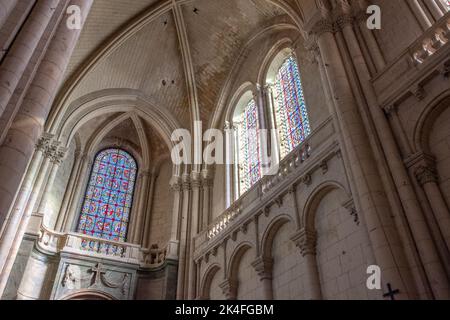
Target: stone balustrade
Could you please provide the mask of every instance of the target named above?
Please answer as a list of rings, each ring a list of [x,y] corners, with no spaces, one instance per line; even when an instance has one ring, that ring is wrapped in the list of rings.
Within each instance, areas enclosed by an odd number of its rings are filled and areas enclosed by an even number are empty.
[[[384,107],[396,104],[411,95],[415,96],[417,99],[421,100],[426,96],[423,87],[437,74],[441,74],[447,77],[450,72],[450,47],[449,43],[450,37],[450,11],[446,14],[410,46],[389,63],[385,68],[372,78],[373,87],[378,98],[378,102]]]
[[[213,240],[237,220],[242,214],[242,208],[249,208],[252,204],[256,203],[263,198],[270,198],[272,193],[279,187],[283,188],[283,183],[289,180],[288,176],[295,175],[300,175],[304,182],[307,183],[308,175],[301,175],[301,172],[306,170],[306,166],[303,166],[308,159],[316,153],[319,154],[321,149],[326,145],[326,141],[333,135],[334,129],[330,118],[325,121],[301,144],[282,160],[279,164],[275,175],[266,175],[249,190],[245,193],[229,208],[212,222],[206,232],[201,234],[195,239],[195,243],[199,244],[205,241]]]
[[[450,41],[450,14],[448,13],[442,18],[430,29],[420,38],[418,39],[410,49],[410,53],[416,64],[420,64],[424,63],[428,58],[434,54]]]
[[[45,252],[52,254],[67,253],[102,259],[106,259],[125,263],[138,265],[143,268],[156,268],[161,266],[165,263],[167,251],[166,248],[155,248],[147,249],[135,244],[107,240],[76,233],[59,233],[51,230],[41,225],[37,246]]]

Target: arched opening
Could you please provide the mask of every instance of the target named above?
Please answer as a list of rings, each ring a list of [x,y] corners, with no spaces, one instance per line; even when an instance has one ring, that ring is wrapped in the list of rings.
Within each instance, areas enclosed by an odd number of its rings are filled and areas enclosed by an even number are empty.
[[[276,137],[278,148],[278,155],[280,160],[290,153],[299,145],[311,134],[311,130],[307,108],[305,100],[300,71],[295,54],[290,48],[285,48],[276,55],[271,64],[267,72],[266,83],[269,89],[269,116],[276,130]]]

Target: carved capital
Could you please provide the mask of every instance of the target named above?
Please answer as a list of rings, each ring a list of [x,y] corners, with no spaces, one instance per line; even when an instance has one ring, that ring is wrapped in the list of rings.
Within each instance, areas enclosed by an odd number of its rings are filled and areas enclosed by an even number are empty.
[[[352,26],[354,22],[354,17],[348,14],[342,14],[337,17],[336,20],[335,25],[336,23],[337,28],[342,29],[343,29],[347,26]]]
[[[50,157],[52,163],[59,165],[63,162],[68,150],[67,148],[63,147],[58,147],[53,153]]]
[[[237,296],[238,281],[227,279],[218,286],[221,288],[224,295],[227,300],[236,300]]]
[[[435,167],[429,164],[430,165],[421,165],[416,168],[414,173],[417,179],[417,180],[422,186],[428,183],[437,183],[438,181],[438,175],[436,171]]]
[[[181,180],[182,188],[183,191],[190,191],[191,189],[191,180],[189,175],[188,174],[184,174],[186,175],[183,175]]]
[[[424,99],[426,97],[426,93],[423,87],[424,86],[418,85],[411,88],[410,91],[419,101]]]
[[[273,264],[273,260],[272,258],[264,257],[258,257],[256,260],[251,263],[252,266],[255,270],[260,278],[260,280],[267,280],[265,279],[271,280],[272,278]]]
[[[398,109],[398,105],[394,103],[392,104],[390,104],[383,107],[384,111],[387,116],[391,116],[396,113]]]
[[[300,250],[302,256],[311,255],[316,255],[316,251],[317,237],[316,232],[312,231],[309,231],[305,229],[302,229],[293,236],[292,235],[291,239]]]
[[[170,183],[170,187],[171,191],[178,192],[180,192],[182,189],[182,185],[181,178],[178,176],[173,176]]]
[[[324,18],[315,23],[311,29],[310,34],[311,35],[317,38],[326,33],[334,33],[335,31],[334,23],[333,23],[332,19],[328,18]]]
[[[36,150],[40,151],[44,153],[45,153],[45,151],[48,147],[49,146],[52,139],[53,139],[53,135],[48,133],[44,133],[41,138],[40,138],[36,144]]]
[[[190,184],[193,189],[199,189],[202,187],[202,183],[203,183],[201,174],[197,172],[193,172],[191,175]]]

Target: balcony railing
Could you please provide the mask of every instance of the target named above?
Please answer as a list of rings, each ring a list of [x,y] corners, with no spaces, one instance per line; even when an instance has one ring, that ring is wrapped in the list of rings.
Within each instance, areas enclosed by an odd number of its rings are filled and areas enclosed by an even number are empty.
[[[302,143],[279,163],[277,172],[272,175],[266,175],[249,190],[244,194],[229,208],[212,222],[206,232],[206,240],[210,241],[216,237],[229,227],[235,220],[241,216],[244,208],[248,208],[249,204],[256,202],[262,197],[269,193],[283,182],[292,173],[302,166],[314,153],[319,151],[326,141],[333,135],[334,131],[331,118],[328,118]],[[197,237],[196,242],[200,241],[204,234],[204,232]]]
[[[102,259],[107,259],[132,264],[138,265],[143,268],[156,268],[162,266],[166,259],[167,250],[154,247],[149,249],[143,248],[138,245],[123,242],[119,242],[98,238],[88,236],[83,234],[75,233],[60,233],[53,231],[41,225],[41,229],[37,244],[42,249],[53,254],[64,253],[68,253],[97,258]]]
[[[421,64],[425,62],[429,57],[433,55],[441,48],[449,42],[450,36],[450,13],[448,13],[443,17],[419,39],[415,43],[411,48],[411,54],[414,60],[417,64]]]

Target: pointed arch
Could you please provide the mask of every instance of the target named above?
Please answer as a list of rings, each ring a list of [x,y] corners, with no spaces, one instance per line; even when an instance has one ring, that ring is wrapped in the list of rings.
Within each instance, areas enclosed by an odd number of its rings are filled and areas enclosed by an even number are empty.
[[[260,248],[261,256],[263,257],[272,258],[272,249],[273,241],[279,230],[286,224],[293,223],[292,217],[288,215],[284,214],[277,217],[271,221],[265,230],[261,239],[261,250]]]
[[[209,266],[207,270],[205,271],[204,276],[201,282],[200,289],[200,298],[206,300],[210,300],[210,297],[211,285],[214,278],[219,272],[221,268],[218,264],[211,264],[213,265]]]
[[[304,208],[301,214],[300,219],[301,227],[307,229],[305,230],[314,231],[315,229],[315,216],[316,210],[322,199],[333,190],[342,190],[348,199],[348,200],[352,199],[350,194],[339,182],[333,181],[326,181],[315,188],[311,193],[307,200],[306,200]]]

